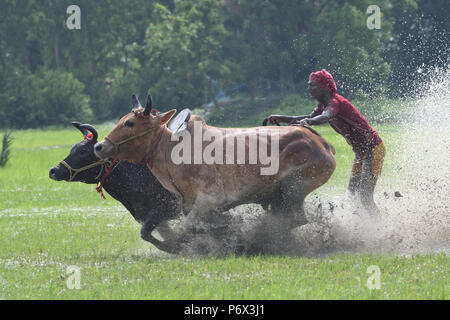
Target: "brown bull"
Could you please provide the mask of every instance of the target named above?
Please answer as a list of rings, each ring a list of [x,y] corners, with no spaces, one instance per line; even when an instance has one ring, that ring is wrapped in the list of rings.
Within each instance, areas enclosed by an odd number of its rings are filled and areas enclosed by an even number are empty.
[[[192,116],[185,130],[179,134],[173,132],[165,126],[177,110],[172,110],[165,113],[155,115],[151,113],[151,98],[149,95],[146,107],[136,109],[124,116],[104,140],[95,145],[95,152],[99,158],[117,157],[136,163],[144,160],[152,172],[166,189],[175,194],[180,200],[183,211],[194,226],[199,220],[208,220],[213,216],[212,212],[222,212],[241,204],[250,203],[261,203],[266,209],[270,204],[272,212],[282,212],[294,218],[294,224],[306,223],[303,211],[304,199],[308,194],[328,181],[335,168],[334,149],[331,144],[310,129],[296,126],[278,127],[236,128],[219,128],[208,126],[201,117]],[[149,226],[146,231],[150,234],[154,227]]]

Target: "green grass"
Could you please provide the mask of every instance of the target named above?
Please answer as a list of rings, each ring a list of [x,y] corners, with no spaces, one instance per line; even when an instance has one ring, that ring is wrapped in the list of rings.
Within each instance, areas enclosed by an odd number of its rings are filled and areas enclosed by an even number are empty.
[[[308,258],[275,256],[191,258],[170,256],[159,251],[139,237],[140,227],[120,204],[107,195],[107,200],[102,200],[92,185],[51,181],[48,177],[48,170],[67,155],[71,146],[82,137],[76,129],[70,128],[57,130],[37,130],[15,131],[11,159],[0,171],[0,299],[449,299],[449,256],[444,254],[434,254],[405,257],[386,255],[354,255],[344,254],[322,258]],[[337,169],[330,181],[316,192],[320,194],[333,193],[338,194],[345,191],[353,157],[350,147],[328,127],[319,127],[318,131],[336,147]],[[395,176],[397,162],[394,151],[397,139],[401,132],[395,126],[375,126],[385,141],[388,151],[383,170],[382,179],[388,180]],[[381,272],[381,290],[369,290],[365,284],[368,278],[367,267],[377,265]],[[67,273],[67,266],[79,266],[81,289],[69,289],[66,284],[71,275]],[[103,136],[111,129],[100,125],[99,136]]]

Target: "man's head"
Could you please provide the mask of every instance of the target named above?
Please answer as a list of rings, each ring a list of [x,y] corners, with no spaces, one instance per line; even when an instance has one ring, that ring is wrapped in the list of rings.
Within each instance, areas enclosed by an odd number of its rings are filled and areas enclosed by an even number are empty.
[[[334,95],[337,90],[336,84],[332,76],[329,72],[324,69],[320,71],[314,72],[310,74],[308,85],[308,89],[311,95],[315,99],[320,100],[328,95]]]

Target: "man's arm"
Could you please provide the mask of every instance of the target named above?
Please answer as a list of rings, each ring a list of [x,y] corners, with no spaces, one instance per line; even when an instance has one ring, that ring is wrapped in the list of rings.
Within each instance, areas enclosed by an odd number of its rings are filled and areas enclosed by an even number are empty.
[[[305,124],[310,125],[318,125],[326,123],[333,117],[333,113],[329,110],[326,110],[321,114],[312,118],[305,118],[298,123],[301,125]]]
[[[315,111],[314,109],[310,115],[299,116],[293,117],[293,120],[289,123],[292,124],[297,124],[301,122],[302,120],[306,119],[310,119],[314,117]]]
[[[310,115],[298,116],[289,116],[275,115],[271,115],[268,119],[269,122],[272,123],[277,123],[275,122],[282,123],[294,123],[307,118],[311,118],[314,113],[314,110]]]
[[[289,123],[295,119],[297,117],[291,116],[276,115],[272,115],[268,117],[268,121],[271,123]]]

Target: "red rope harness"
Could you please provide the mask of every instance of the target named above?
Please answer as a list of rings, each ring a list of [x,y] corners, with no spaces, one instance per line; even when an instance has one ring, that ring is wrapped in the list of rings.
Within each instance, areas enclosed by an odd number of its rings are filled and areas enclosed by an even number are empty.
[[[115,167],[115,165],[118,160],[118,158],[115,158],[106,172],[102,178],[99,185],[99,183],[97,183],[96,191],[100,194],[103,199],[107,199],[106,198],[103,193],[102,188],[103,188],[103,184],[106,179]]]

